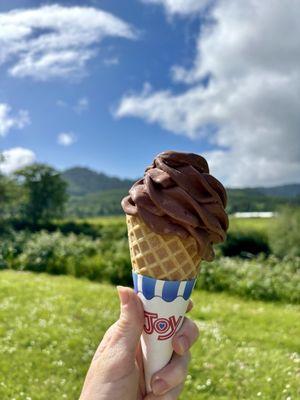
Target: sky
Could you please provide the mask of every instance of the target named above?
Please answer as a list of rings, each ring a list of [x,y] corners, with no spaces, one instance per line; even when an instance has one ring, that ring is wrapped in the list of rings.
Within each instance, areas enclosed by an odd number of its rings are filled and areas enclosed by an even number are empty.
[[[300,182],[300,2],[276,0],[128,0],[48,1],[6,0],[0,2],[0,151],[5,158],[0,164],[0,172],[8,174],[16,169],[34,162],[48,163],[61,170],[75,165],[86,166],[111,175],[134,178],[142,175],[145,168],[160,151],[171,150],[199,153],[207,158],[212,173],[228,187],[263,186]]]

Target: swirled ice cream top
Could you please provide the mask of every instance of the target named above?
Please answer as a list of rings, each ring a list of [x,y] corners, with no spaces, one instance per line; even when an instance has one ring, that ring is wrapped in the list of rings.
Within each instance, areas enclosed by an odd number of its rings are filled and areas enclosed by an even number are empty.
[[[214,258],[213,244],[224,241],[228,227],[228,219],[225,209],[227,201],[226,191],[222,184],[210,174],[207,162],[202,156],[191,153],[183,153],[172,151],[168,151],[159,154],[145,172],[144,177],[136,182],[129,191],[129,195],[122,200],[122,207],[126,214],[139,216],[153,231],[159,234],[174,234],[184,238],[192,235],[197,241],[200,255],[202,259],[210,261]]]

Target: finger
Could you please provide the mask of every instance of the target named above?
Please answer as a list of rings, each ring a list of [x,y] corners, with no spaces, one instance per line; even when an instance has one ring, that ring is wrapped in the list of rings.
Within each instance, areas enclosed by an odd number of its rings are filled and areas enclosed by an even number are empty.
[[[189,303],[187,309],[186,313],[187,311],[187,313],[192,310],[192,309],[194,305],[192,298],[191,300],[190,298]]]
[[[116,323],[112,324],[105,333],[95,353],[93,357],[93,361],[96,361],[104,350],[105,350],[106,347],[110,345],[111,338],[113,333],[115,329],[115,325]]]
[[[133,290],[126,287],[118,286],[118,292],[120,300],[120,306],[121,308],[120,317],[115,326],[114,335],[116,339],[120,339],[128,351],[135,353],[139,342],[143,327],[144,323],[144,313],[142,304],[140,300]]]
[[[174,388],[168,392],[162,395],[159,395],[157,396],[152,393],[148,394],[144,399],[145,400],[176,400],[180,397],[179,396],[183,389],[184,385],[183,383],[181,384],[175,388]]]
[[[145,379],[143,357],[141,345],[141,341],[138,346],[137,352],[136,355],[136,361],[138,368],[139,372],[140,370],[139,377],[139,390],[142,396],[141,398],[144,399],[144,397],[146,393],[146,388]]]
[[[179,354],[174,354],[169,364],[159,371],[153,375],[151,382],[151,386],[153,394],[157,395],[161,395],[166,393],[173,389],[185,381],[188,369],[188,365],[191,357],[189,351],[182,356],[177,355]]]
[[[118,286],[118,292],[120,300],[120,305],[121,311],[119,320],[114,323],[106,332],[102,339],[100,344],[94,356],[93,360],[96,361],[106,348],[116,346],[116,344],[122,344],[122,347],[130,350],[131,354],[134,354],[138,345],[143,327],[144,319],[143,307],[140,300],[133,290],[129,288]]]
[[[199,335],[199,330],[197,326],[193,321],[186,317],[181,327],[178,332],[177,332],[173,338],[172,343],[173,348],[176,353],[180,355],[184,354],[195,342],[198,339]]]

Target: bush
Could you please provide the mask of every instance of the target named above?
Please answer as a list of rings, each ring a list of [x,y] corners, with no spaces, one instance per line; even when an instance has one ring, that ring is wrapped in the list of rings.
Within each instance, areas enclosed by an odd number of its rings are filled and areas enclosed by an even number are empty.
[[[229,257],[238,256],[244,258],[250,258],[261,253],[268,255],[270,254],[270,249],[267,237],[263,233],[256,231],[237,231],[229,232],[226,240],[220,247],[222,254]]]
[[[132,285],[132,268],[130,256],[128,248],[128,243],[126,239],[115,242],[112,248],[105,252],[105,256],[106,264],[104,272],[105,276],[105,279],[115,284]]]
[[[281,257],[288,255],[292,257],[300,257],[300,208],[283,208],[280,213],[270,233],[270,237],[271,247],[275,255]]]
[[[7,220],[2,219],[0,215],[0,234],[1,236],[6,235],[9,231],[9,225],[7,221]]]
[[[40,272],[46,272],[54,274],[70,274],[75,275],[79,265],[83,257],[90,257],[95,255],[100,245],[99,240],[91,240],[90,238],[83,236],[77,236],[73,234],[66,236],[59,232],[50,233],[43,231],[38,233],[32,234],[29,240],[25,243],[22,254],[18,257],[19,269]]]
[[[125,224],[123,223],[116,223],[112,225],[106,225],[102,227],[101,231],[101,235],[102,241],[109,243],[111,245],[117,241],[123,241],[123,246],[124,244],[124,238],[127,242],[127,228]],[[126,245],[128,249],[128,244],[126,244]]]
[[[103,239],[92,239],[90,236],[70,234],[66,235],[58,231],[51,233],[47,231],[42,231],[33,233],[28,231],[16,232],[0,242],[0,269],[9,268],[23,270],[29,270],[37,272],[46,272],[52,274],[69,274],[78,277],[85,277],[91,280],[101,281],[106,280],[115,284],[130,284],[132,280],[131,273],[131,263],[129,254],[126,229],[122,225],[104,227],[101,235]]]
[[[11,268],[12,269],[17,267],[18,260],[18,256],[22,253],[25,242],[29,239],[29,233],[25,231],[17,233],[11,230],[8,230],[5,235],[1,236],[0,245],[0,269],[7,269]]]
[[[46,231],[35,232],[25,231],[16,232],[10,231],[0,238],[0,269],[10,268],[55,274],[68,274],[97,281],[105,280],[115,284],[121,284],[130,285],[132,281],[131,272],[131,264],[128,246],[126,226],[122,223],[96,226],[99,234],[99,238],[94,239],[92,230],[89,236],[80,234],[66,233],[76,229],[80,226],[89,231],[89,225],[67,223],[64,234],[59,231],[50,233]],[[230,232],[227,243],[217,247],[217,258],[213,263],[201,263],[201,272],[198,280],[197,287],[212,291],[226,291],[250,298],[266,300],[277,300],[289,302],[300,302],[300,257],[287,257],[282,259],[271,256],[265,257],[269,252],[267,240],[261,233],[251,230],[240,232],[236,231]],[[236,255],[251,258],[244,260],[240,258],[227,258],[222,256],[221,251],[228,256]],[[296,242],[292,245],[292,249],[298,247]],[[259,253],[264,253],[257,257],[253,255]]]
[[[92,256],[85,256],[77,263],[73,264],[73,272],[74,276],[79,277],[77,278],[84,277],[93,281],[99,281],[99,282],[103,280],[105,276],[106,262],[105,258],[100,254],[96,254]]]
[[[262,257],[250,260],[222,258],[210,263],[201,263],[201,270],[196,287],[211,291],[225,291],[254,299],[283,301],[296,303],[300,303],[300,258],[288,258],[280,260],[273,256],[266,259]]]
[[[63,233],[64,234],[66,234],[73,233],[77,235],[81,234],[92,237],[93,239],[101,237],[101,225],[95,225],[85,222],[79,222],[67,221],[65,222],[59,223],[58,225],[54,225],[55,229],[57,229]]]
[[[104,272],[104,278],[114,284],[132,285],[132,270],[130,257],[120,253],[113,256],[106,264]]]
[[[12,243],[8,242],[10,241],[5,240],[0,242],[0,270],[2,269],[6,269],[11,267],[11,263],[14,258],[14,249]]]
[[[65,234],[73,233],[77,235],[82,234],[94,238],[101,237],[101,232],[102,226],[97,224],[97,225],[86,222],[82,222],[66,221],[55,223],[41,223],[37,224],[31,223],[27,221],[19,219],[13,220],[13,219],[9,222],[16,231],[20,231],[27,230],[31,232],[38,232],[43,230],[48,232],[52,232],[59,231]]]

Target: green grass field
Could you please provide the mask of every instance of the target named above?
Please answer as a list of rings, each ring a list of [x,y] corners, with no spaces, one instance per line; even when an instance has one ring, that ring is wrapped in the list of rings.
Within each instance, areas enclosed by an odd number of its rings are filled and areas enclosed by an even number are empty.
[[[276,220],[276,218],[237,218],[231,217],[230,220],[229,231],[238,230],[251,230],[258,231],[264,233],[268,233],[268,232],[272,227],[272,226]]]
[[[276,218],[238,218],[230,217],[230,223],[229,230],[253,230],[267,233],[272,226]],[[100,224],[105,226],[108,225],[123,223],[125,224],[125,216],[121,215],[122,216],[109,216],[88,218],[82,219],[77,219],[80,221],[85,221],[95,225]]]
[[[97,225],[98,224],[105,225],[103,226],[121,223],[126,223],[125,219],[125,215],[117,215],[115,216],[111,216],[95,217],[80,219],[77,220],[81,221],[85,221],[89,223]]]
[[[91,358],[103,334],[108,327],[118,317],[118,302],[115,288],[108,285],[97,284],[68,277],[57,277],[27,273],[3,271],[0,276],[0,400],[45,400],[78,399],[83,380]],[[193,357],[185,389],[181,399],[190,400],[200,399],[221,400],[248,399],[295,400],[300,398],[300,306],[295,306],[249,301],[223,294],[214,294],[203,292],[196,292],[193,297],[195,304],[192,316],[201,329],[201,337],[193,349]]]

